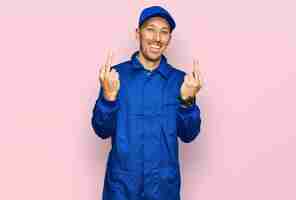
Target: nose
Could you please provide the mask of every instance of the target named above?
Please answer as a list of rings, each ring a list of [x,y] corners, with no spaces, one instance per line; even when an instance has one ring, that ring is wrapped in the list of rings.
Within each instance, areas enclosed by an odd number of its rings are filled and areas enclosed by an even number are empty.
[[[160,39],[160,33],[159,32],[155,32],[154,37],[155,41],[158,41],[159,43]]]

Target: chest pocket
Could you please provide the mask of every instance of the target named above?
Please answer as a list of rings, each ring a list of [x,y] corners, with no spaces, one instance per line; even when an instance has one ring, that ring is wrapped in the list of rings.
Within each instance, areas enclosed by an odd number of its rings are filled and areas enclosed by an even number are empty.
[[[126,94],[126,99],[125,104],[127,108],[128,115],[150,115],[148,116],[160,115],[162,110],[163,100],[162,102],[163,96],[163,89],[165,85],[166,81],[162,78],[160,74],[156,73],[149,77],[139,70],[138,72],[131,73],[130,77],[129,77],[127,86],[124,89]]]

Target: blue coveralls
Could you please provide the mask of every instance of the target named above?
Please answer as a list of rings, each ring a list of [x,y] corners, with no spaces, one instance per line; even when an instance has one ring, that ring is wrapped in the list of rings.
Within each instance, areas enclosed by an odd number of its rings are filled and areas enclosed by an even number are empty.
[[[180,88],[184,78],[185,72],[175,68],[168,64],[166,58],[162,55],[161,61],[159,66],[151,72],[145,69],[139,61],[137,57],[138,52],[135,52],[129,61],[113,66],[119,74],[120,84],[120,89],[116,101],[109,101],[103,98],[102,86],[92,114],[92,126],[95,132],[100,138],[105,139],[111,137],[112,147],[108,155],[106,172],[104,181],[103,200],[180,200],[180,188],[181,184],[180,169],[178,153],[178,137],[185,143],[191,142],[199,134],[201,122],[199,107],[195,104],[184,109],[177,98],[180,94]]]

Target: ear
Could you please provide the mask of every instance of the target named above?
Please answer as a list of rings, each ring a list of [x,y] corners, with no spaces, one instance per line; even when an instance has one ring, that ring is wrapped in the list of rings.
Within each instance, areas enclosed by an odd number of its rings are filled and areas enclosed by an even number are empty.
[[[172,37],[172,33],[170,33],[170,36],[168,42],[168,46],[170,44]]]
[[[140,30],[141,29],[137,28],[135,30],[135,38],[138,42],[139,41],[140,35]]]

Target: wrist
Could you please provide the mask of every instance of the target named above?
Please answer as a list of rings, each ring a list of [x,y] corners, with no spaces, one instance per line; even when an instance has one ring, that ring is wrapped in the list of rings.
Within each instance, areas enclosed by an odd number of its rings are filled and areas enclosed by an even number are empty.
[[[110,94],[106,93],[105,95],[104,93],[104,98],[108,101],[115,101],[116,99],[117,94]]]
[[[193,96],[184,97],[181,95],[179,96],[178,97],[178,98],[180,101],[181,106],[183,107],[187,107],[192,105],[195,104],[196,99],[195,96],[191,97]]]

